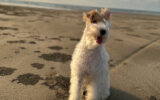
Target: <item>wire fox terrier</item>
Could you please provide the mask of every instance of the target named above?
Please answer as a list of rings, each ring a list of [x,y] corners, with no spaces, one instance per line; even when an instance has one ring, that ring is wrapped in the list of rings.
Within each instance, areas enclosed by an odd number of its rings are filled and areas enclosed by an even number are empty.
[[[109,8],[105,8],[101,10],[100,14],[97,10],[93,10],[83,14],[83,20],[85,21],[86,25],[83,35],[79,43],[77,44],[72,56],[71,67],[71,77],[70,84],[71,82],[69,94],[70,92],[69,100],[81,100],[85,90],[87,91],[85,98],[87,100],[105,100],[110,94],[110,86],[108,62],[109,60],[109,56],[105,49],[104,45],[109,36],[110,24],[109,19],[110,21],[110,10]]]

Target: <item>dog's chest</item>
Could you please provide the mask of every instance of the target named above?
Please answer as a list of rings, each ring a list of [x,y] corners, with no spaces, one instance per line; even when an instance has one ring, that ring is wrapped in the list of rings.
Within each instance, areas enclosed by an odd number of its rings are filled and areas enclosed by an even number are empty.
[[[76,57],[72,58],[76,60],[76,64],[78,64],[77,67],[79,67],[79,70],[83,70],[83,72],[88,72],[88,73],[92,72],[90,73],[95,73],[95,71],[99,71],[98,70],[106,68],[108,62],[108,58],[109,59],[107,55],[106,55],[107,53],[104,48],[98,48],[94,50],[91,50],[83,49],[76,51],[74,56]],[[77,61],[78,59],[78,63]]]

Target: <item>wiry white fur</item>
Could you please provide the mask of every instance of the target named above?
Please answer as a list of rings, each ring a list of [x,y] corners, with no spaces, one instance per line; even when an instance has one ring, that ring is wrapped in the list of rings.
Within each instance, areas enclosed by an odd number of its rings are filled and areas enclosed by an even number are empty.
[[[81,100],[81,96],[83,89],[82,87],[86,86],[87,93],[86,100],[105,100],[110,94],[110,90],[109,92],[110,87],[109,76],[109,70],[108,66],[109,56],[105,49],[104,44],[107,39],[109,35],[110,22],[106,21],[95,24],[90,24],[90,26],[86,26],[84,33],[80,41],[76,46],[76,47],[72,56],[71,67],[71,78],[70,83],[71,81],[70,89],[70,93],[69,100]],[[101,44],[97,44],[95,39],[94,36],[97,35],[98,37],[99,33],[98,29],[105,29],[108,31],[106,35],[104,37],[105,39],[103,43]]]

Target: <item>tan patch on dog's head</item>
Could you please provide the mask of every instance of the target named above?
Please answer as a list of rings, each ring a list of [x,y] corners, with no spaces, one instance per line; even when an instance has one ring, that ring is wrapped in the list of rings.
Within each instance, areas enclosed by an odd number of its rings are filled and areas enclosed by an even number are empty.
[[[103,16],[96,10],[92,10],[86,13],[83,13],[83,20],[87,23],[85,24],[96,23],[102,21],[103,21]]]

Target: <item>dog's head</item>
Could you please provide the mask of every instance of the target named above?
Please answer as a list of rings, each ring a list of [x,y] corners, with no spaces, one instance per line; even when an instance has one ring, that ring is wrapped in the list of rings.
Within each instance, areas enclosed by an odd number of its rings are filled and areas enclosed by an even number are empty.
[[[108,8],[101,9],[101,12],[96,11],[98,10],[93,10],[86,13],[83,13],[83,20],[85,21],[86,25],[85,31],[84,34],[85,38],[87,42],[87,46],[88,45],[92,48],[93,48],[105,43],[109,36],[110,24],[109,19],[110,21],[110,10],[109,8]]]

